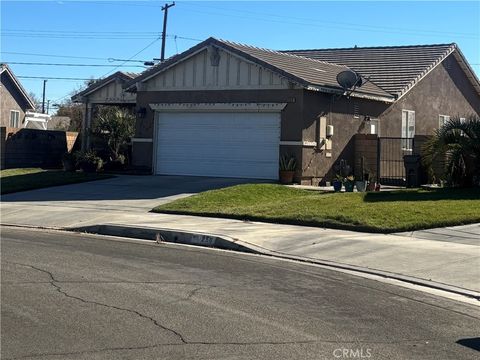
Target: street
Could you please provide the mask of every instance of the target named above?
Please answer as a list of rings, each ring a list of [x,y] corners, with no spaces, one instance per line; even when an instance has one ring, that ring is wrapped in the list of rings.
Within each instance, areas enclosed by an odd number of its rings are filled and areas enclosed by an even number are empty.
[[[309,265],[253,255],[176,245],[126,241],[105,237],[71,233],[20,229],[2,227],[1,239],[1,359],[360,359],[474,359],[479,357],[480,327],[480,307],[445,299],[424,293]]]

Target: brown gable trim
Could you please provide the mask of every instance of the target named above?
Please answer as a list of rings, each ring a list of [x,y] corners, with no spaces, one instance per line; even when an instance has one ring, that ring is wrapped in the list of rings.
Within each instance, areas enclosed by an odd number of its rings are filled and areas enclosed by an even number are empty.
[[[76,102],[80,102],[81,97],[85,96],[95,91],[104,86],[117,79],[122,79],[120,80],[129,81],[135,77],[129,73],[128,74],[120,71],[118,71],[113,74],[101,80],[97,81],[83,90],[76,94],[71,97],[72,101]]]
[[[31,99],[28,94],[19,81],[13,73],[7,63],[2,63],[3,64],[0,64],[1,68],[0,75],[1,73],[6,72],[9,76],[19,92],[24,98],[28,104],[29,105],[31,106],[31,109],[35,109],[35,104]]]
[[[212,37],[211,37],[200,43],[180,54],[174,56],[168,59],[163,63],[156,65],[125,84],[124,88],[128,91],[136,91],[135,87],[138,82],[142,82],[166,70],[177,63],[212,45],[216,46],[237,55],[242,57],[251,62],[259,64],[277,73],[282,76],[307,87],[308,83],[304,80],[299,78],[265,62],[264,62],[229,45]]]
[[[457,46],[456,44],[452,44],[450,48],[439,58],[424,71],[421,75],[416,78],[405,88],[402,91],[398,97],[397,100],[401,99],[404,96],[419,82],[424,78],[431,72],[447,58],[450,54],[456,50]]]

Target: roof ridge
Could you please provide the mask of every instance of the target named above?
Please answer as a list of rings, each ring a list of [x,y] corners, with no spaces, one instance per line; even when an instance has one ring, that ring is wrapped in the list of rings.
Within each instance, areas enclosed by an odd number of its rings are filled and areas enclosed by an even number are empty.
[[[227,44],[234,44],[238,46],[249,47],[247,48],[255,49],[272,53],[279,55],[286,56],[299,59],[306,60],[318,63],[326,64],[348,69],[348,67],[344,65],[339,64],[311,58],[307,57],[280,51],[271,49],[263,48],[262,48],[255,46],[239,43],[227,40],[217,39],[216,40]]]
[[[280,50],[277,51],[281,52],[288,53],[290,52],[313,51],[319,51],[340,50],[344,50],[367,49],[385,49],[412,48],[429,47],[452,46],[457,47],[457,44],[454,42],[450,43],[432,44],[401,45],[385,46],[358,46],[350,47],[328,48],[304,49]]]

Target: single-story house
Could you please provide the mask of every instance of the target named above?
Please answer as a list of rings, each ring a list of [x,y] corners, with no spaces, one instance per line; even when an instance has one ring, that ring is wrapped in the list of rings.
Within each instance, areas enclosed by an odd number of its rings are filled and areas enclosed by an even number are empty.
[[[316,50],[276,51],[210,38],[186,51],[150,68],[124,85],[125,90],[136,94],[137,118],[135,136],[132,140],[132,161],[135,166],[149,168],[155,174],[278,179],[279,157],[285,154],[295,156],[297,161],[296,180],[304,184],[315,184],[332,178],[335,164],[344,159],[351,163],[356,162],[354,139],[357,134],[372,134],[376,136],[403,139],[397,145],[399,150],[412,151],[412,146],[407,140],[419,135],[429,135],[452,115],[480,114],[480,82],[456,44],[412,46],[372,47]],[[349,90],[339,85],[336,75],[351,69],[362,77],[362,85]]]
[[[84,114],[84,118],[82,124],[82,149],[90,148],[90,138],[89,133],[92,126],[92,117],[95,106],[100,105],[105,105],[120,106],[134,108],[136,104],[136,94],[131,92],[126,92],[124,86],[127,82],[139,75],[135,73],[118,71],[103,79],[94,82],[86,88],[73,96],[71,101],[78,103],[83,103],[85,107]]]
[[[7,64],[2,63],[0,66],[0,75],[1,79],[0,88],[0,126],[4,127],[21,128],[23,127],[25,117],[25,113],[29,110],[35,109],[35,104]]]

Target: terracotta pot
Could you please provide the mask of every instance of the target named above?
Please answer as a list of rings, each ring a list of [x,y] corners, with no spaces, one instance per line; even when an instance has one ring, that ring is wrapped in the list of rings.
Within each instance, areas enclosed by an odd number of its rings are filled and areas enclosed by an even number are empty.
[[[293,179],[295,172],[296,171],[292,171],[280,170],[279,173],[279,179],[281,184],[291,184],[293,183]]]

